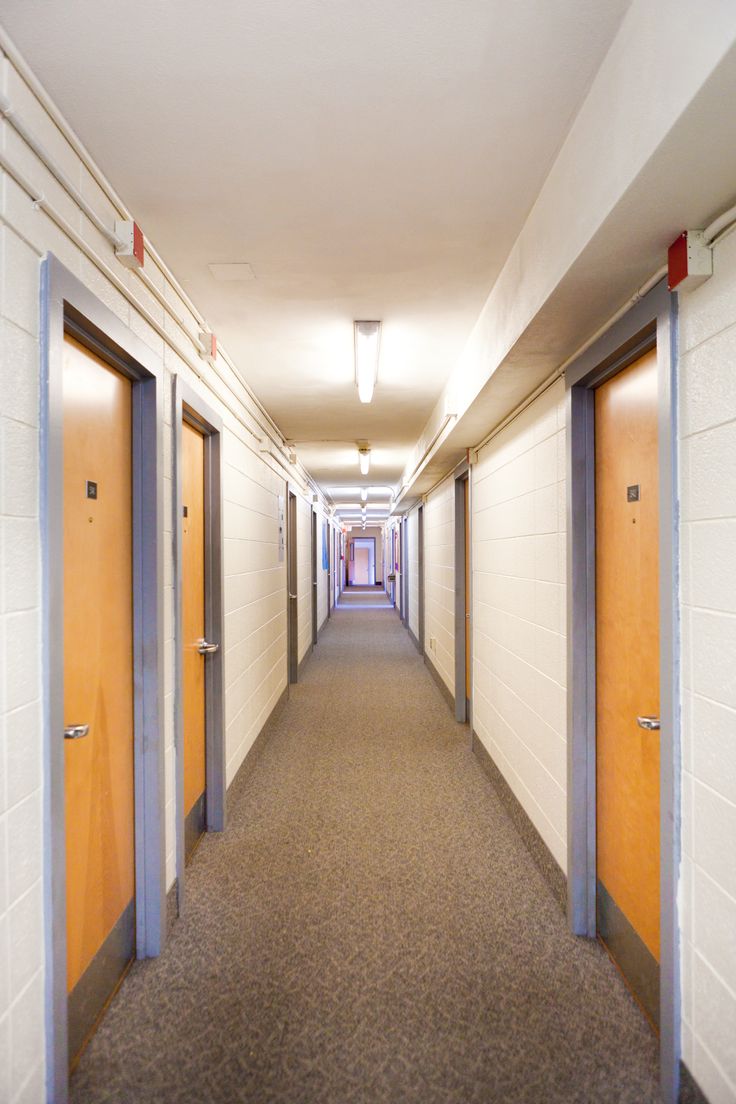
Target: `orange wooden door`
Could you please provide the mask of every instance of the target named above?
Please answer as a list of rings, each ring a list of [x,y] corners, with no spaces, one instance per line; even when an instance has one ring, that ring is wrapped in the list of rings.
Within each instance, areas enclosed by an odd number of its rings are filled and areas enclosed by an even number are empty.
[[[596,509],[597,859],[599,931],[651,1018],[656,1022],[658,1002],[660,833],[659,732],[641,728],[637,717],[659,717],[659,593],[657,377],[656,351],[649,352],[599,388],[595,396]]]
[[[182,423],[182,492],[183,498],[182,549],[183,702],[185,853],[190,855],[205,828],[206,753],[205,743],[205,656],[198,651],[198,646],[205,639],[204,436],[186,422]]]
[[[63,356],[64,711],[66,731],[65,758],[66,885],[70,1058],[75,1059],[134,953],[135,863],[132,533],[131,383],[70,337],[66,337]],[[90,727],[82,738],[70,738],[72,725]]]
[[[469,479],[464,480],[464,529],[465,561],[465,673],[466,699],[470,702],[471,692],[471,662],[470,639],[471,624],[470,585],[470,523],[469,500]]]

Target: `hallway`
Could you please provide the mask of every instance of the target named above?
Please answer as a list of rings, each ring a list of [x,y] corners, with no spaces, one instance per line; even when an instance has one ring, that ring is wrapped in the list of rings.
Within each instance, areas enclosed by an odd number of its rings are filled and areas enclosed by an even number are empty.
[[[570,936],[565,918],[476,760],[394,611],[337,609],[250,774],[237,780],[228,793],[228,830],[204,837],[187,874],[188,907],[160,958],[136,963],[71,1080],[74,1104],[170,1102],[438,1102],[647,1102],[657,1100],[656,1042],[599,944]]]

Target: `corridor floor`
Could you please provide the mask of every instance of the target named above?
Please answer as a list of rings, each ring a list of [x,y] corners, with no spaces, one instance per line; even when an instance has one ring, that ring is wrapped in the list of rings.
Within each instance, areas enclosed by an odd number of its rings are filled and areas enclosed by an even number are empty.
[[[71,1081],[73,1103],[158,1104],[296,1104],[436,1104],[656,1102],[656,1042],[600,945],[569,936],[563,914],[471,750],[393,610],[343,608],[335,612],[251,775],[236,780],[229,795],[227,832],[204,838],[187,872],[188,907],[159,959],[135,964]]]

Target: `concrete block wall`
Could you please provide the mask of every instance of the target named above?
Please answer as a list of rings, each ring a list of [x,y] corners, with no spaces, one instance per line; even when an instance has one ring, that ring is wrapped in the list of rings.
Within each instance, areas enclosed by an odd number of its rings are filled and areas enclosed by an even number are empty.
[[[473,723],[478,735],[564,871],[566,864],[566,739],[565,432],[564,384],[559,380],[484,447],[472,472],[473,642]]]
[[[455,665],[454,644],[455,630],[454,509],[454,479],[450,475],[427,497],[424,516],[425,610],[425,653],[450,691],[454,696]]]
[[[147,258],[145,271],[169,304],[165,309],[133,274],[118,264],[112,249],[5,121],[0,124],[0,147],[123,284],[133,302],[44,213],[34,208],[26,193],[5,173],[0,179],[0,607],[0,1007],[0,1102],[31,1104],[45,1099],[43,857],[39,477],[39,313],[41,260],[50,251],[158,356],[165,367],[164,512],[167,543],[164,559],[165,621],[165,698],[163,739],[165,744],[167,885],[174,879],[174,692],[171,377],[178,372],[223,418],[223,498],[225,621],[225,706],[227,781],[231,781],[286,685],[286,571],[278,555],[278,498],[286,493],[286,478],[308,490],[298,469],[284,469],[258,452],[258,411],[238,377],[221,357],[202,382],[173,346],[192,348],[176,319],[196,333],[199,325],[166,272]],[[104,221],[111,226],[119,213],[14,66],[4,57],[0,59],[0,85],[15,109]],[[145,309],[168,335],[166,341],[142,314]],[[300,515],[312,508],[300,500]],[[307,629],[311,634],[311,593]],[[311,556],[311,534],[305,546]]]
[[[680,451],[682,694],[682,861],[679,900],[682,929],[683,1058],[711,1102],[736,1102],[736,662],[736,360],[736,232],[714,247],[714,276],[693,293],[680,295],[679,427]]]

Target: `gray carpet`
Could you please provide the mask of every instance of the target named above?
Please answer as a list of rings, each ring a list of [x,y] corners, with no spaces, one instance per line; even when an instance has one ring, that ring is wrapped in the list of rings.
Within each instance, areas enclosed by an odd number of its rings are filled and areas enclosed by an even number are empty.
[[[394,612],[381,609],[337,610],[252,773],[237,780],[229,793],[227,833],[205,837],[189,867],[187,915],[177,923],[161,958],[135,965],[72,1078],[72,1101],[123,1104],[206,1102],[413,1104],[600,1102],[656,1102],[656,1042],[601,947],[568,935],[563,915],[475,758]]]

